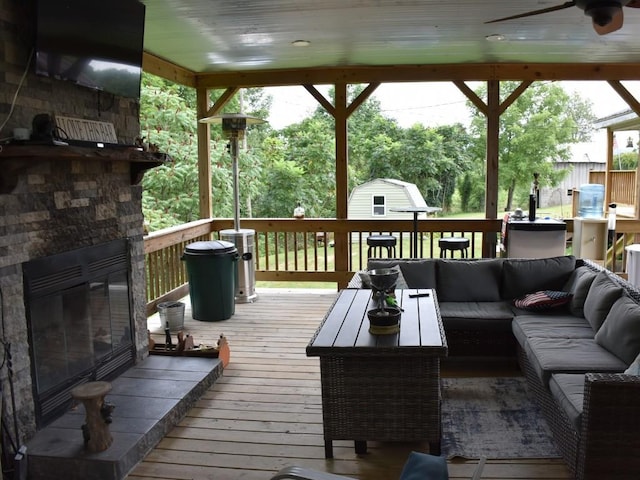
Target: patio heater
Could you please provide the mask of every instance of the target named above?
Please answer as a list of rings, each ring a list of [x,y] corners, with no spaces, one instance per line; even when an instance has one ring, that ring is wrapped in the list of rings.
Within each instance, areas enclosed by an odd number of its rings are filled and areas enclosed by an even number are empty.
[[[232,113],[213,116],[201,119],[200,123],[208,123],[221,124],[223,133],[229,140],[229,150],[232,160],[234,207],[234,229],[220,230],[220,238],[234,244],[237,248],[240,259],[237,270],[235,290],[235,303],[251,303],[258,297],[255,291],[255,265],[253,260],[255,229],[240,229],[239,175],[238,156],[238,142],[244,138],[245,131],[248,125],[265,123],[265,120],[239,113]]]

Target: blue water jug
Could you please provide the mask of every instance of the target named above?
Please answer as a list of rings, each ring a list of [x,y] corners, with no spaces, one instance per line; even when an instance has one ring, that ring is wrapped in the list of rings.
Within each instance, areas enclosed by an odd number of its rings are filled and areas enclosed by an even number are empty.
[[[598,184],[584,184],[580,186],[579,207],[578,216],[585,218],[603,218],[604,214],[604,185]]]

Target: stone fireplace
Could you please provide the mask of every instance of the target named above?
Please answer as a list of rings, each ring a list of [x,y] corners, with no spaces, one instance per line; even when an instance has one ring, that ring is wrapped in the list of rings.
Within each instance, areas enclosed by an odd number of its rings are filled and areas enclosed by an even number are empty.
[[[1,346],[10,354],[11,369],[4,381],[5,399],[12,398],[5,405],[5,419],[19,443],[27,441],[38,430],[67,409],[70,403],[69,390],[76,384],[95,379],[109,379],[147,355],[147,337],[143,232],[141,189],[137,184],[142,171],[162,163],[162,155],[144,153],[134,149],[105,150],[71,147],[11,145],[2,147],[0,155],[0,266]]]

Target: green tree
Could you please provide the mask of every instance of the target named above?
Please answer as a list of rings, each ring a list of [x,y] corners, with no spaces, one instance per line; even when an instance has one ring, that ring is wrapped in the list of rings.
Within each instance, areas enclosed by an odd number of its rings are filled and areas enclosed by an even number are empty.
[[[143,74],[140,110],[141,131],[147,143],[156,145],[159,150],[170,155],[174,162],[148,171],[143,178],[143,209],[145,217],[151,231],[192,221],[199,218],[199,198],[198,191],[196,94],[194,89],[178,85],[149,74]],[[233,193],[231,159],[227,148],[228,141],[223,134],[221,126],[212,126],[211,144],[213,215],[219,217],[230,217],[233,213]],[[261,178],[263,161],[259,146],[270,130],[267,126],[252,126],[247,132],[247,149],[241,148],[239,153],[241,206],[241,214],[251,215],[251,199],[262,190]],[[245,89],[243,106],[248,115],[266,117],[270,107],[270,99],[262,89]],[[240,112],[240,99],[237,94],[225,107],[226,112]],[[215,101],[223,91],[213,91],[211,97]]]
[[[591,111],[591,103],[577,95],[568,95],[560,85],[553,83],[535,82],[501,115],[499,130],[499,186],[506,191],[505,211],[511,210],[514,199],[524,203],[531,188],[534,172],[539,174],[540,186],[556,186],[568,172],[554,168],[553,163],[559,161],[566,160],[570,157],[569,145],[586,140],[589,136],[594,117]],[[486,148],[486,125],[485,116],[469,103],[473,113],[471,130],[476,138],[473,150],[478,164],[484,164]],[[501,102],[517,87],[517,82],[501,82]],[[476,93],[482,98],[486,97],[486,86],[481,86]]]

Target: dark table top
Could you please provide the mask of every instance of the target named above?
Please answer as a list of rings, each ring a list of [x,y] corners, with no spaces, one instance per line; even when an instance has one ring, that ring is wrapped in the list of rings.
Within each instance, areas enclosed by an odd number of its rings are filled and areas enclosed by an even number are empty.
[[[409,206],[405,207],[395,207],[388,209],[391,211],[397,212],[420,213],[432,213],[437,212],[443,210],[439,207],[428,207],[430,206],[422,207],[418,207]]]
[[[414,289],[396,290],[396,296],[399,304],[404,310],[401,316],[399,333],[376,335],[370,333],[367,311],[376,308],[369,289],[347,289],[342,290],[306,349],[307,356],[338,355],[360,355],[372,353],[378,354],[383,353],[435,356],[446,356],[447,352],[446,337],[445,337],[434,291],[430,289]],[[409,295],[418,293],[429,295],[410,299]]]

